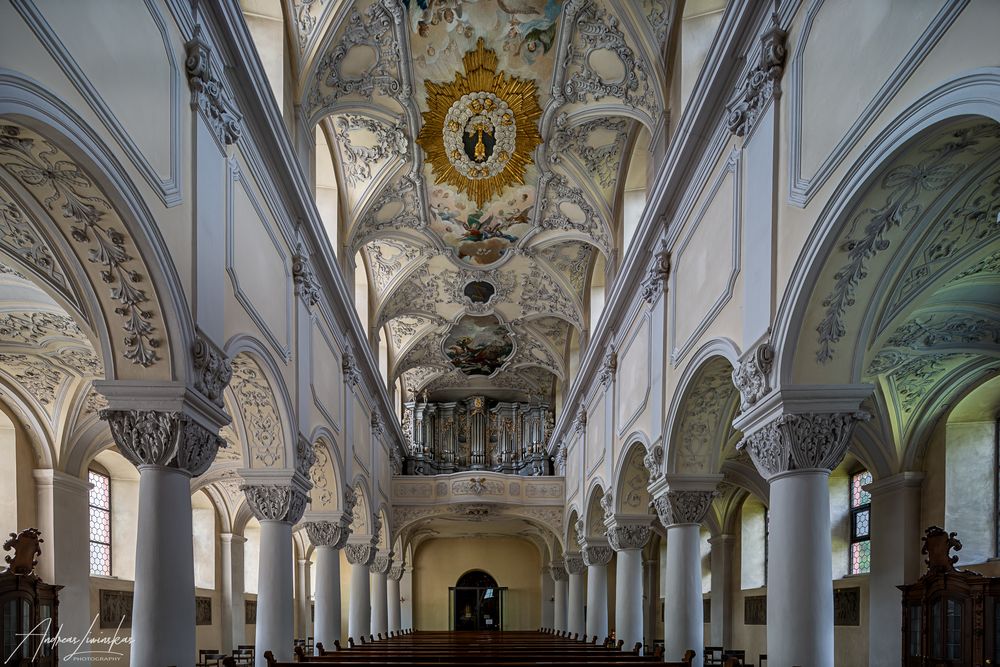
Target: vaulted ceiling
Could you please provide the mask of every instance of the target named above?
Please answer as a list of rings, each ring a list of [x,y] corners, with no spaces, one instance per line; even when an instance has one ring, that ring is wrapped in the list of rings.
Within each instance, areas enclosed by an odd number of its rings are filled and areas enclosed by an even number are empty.
[[[370,330],[389,344],[389,382],[401,377],[406,391],[443,394],[474,390],[501,397],[550,399],[558,380],[566,378],[571,337],[586,338],[590,287],[595,264],[611,266],[620,261],[621,207],[632,154],[648,155],[650,138],[662,137],[665,114],[663,56],[669,21],[668,0],[565,0],[285,0],[298,76],[300,107],[310,127],[320,126],[333,153],[340,203],[340,250],[346,262],[357,257],[364,264],[371,293],[369,308]]]

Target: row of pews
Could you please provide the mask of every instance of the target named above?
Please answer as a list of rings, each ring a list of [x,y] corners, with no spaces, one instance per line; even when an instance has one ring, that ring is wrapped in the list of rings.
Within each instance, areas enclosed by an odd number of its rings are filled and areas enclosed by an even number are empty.
[[[348,648],[342,648],[339,641],[329,648],[316,644],[317,655],[308,655],[300,645],[296,647],[296,661],[282,662],[275,659],[271,651],[264,652],[268,667],[286,667],[306,663],[359,667],[363,665],[422,666],[433,664],[460,665],[475,665],[479,667],[510,667],[543,663],[557,665],[584,665],[591,667],[626,665],[634,666],[640,663],[654,663],[671,667],[689,667],[695,656],[694,650],[687,651],[684,661],[663,663],[659,649],[654,655],[643,656],[639,643],[630,651],[622,650],[622,643],[607,638],[602,642],[596,637],[583,637],[549,629],[535,631],[476,632],[422,631],[406,631],[378,641],[348,641]],[[235,663],[224,661],[223,665],[230,667]]]

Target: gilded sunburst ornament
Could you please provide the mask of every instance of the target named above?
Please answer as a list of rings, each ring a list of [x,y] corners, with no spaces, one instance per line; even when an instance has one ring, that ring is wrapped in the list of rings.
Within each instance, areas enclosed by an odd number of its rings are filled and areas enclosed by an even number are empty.
[[[463,56],[465,73],[456,73],[454,81],[441,83],[425,82],[428,111],[423,112],[424,123],[416,141],[427,154],[438,184],[446,183],[466,194],[480,207],[509,185],[523,184],[527,166],[531,164],[533,151],[542,141],[537,126],[542,112],[537,100],[537,82],[514,77],[497,71],[498,61],[495,51],[485,48],[483,39],[479,38],[476,48]]]

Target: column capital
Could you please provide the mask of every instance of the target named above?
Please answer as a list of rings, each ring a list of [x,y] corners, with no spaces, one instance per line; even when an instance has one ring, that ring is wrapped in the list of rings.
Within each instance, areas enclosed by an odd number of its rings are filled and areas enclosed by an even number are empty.
[[[374,574],[387,574],[392,566],[392,552],[381,551],[377,551],[368,569]]]
[[[392,580],[398,581],[402,578],[405,569],[402,563],[393,563],[389,569],[388,574],[388,578]]]
[[[306,521],[304,526],[310,541],[315,547],[331,547],[335,549],[343,548],[351,534],[350,525],[342,520],[338,522],[322,520],[318,521]]]
[[[628,549],[642,549],[645,545],[653,531],[648,519],[643,523],[616,523],[608,528],[608,542],[615,551],[624,551]]]
[[[221,542],[225,544],[244,544],[247,542],[247,538],[243,536],[232,533],[220,533],[219,536]]]
[[[586,565],[580,553],[566,553],[564,559],[566,570],[569,575],[575,575],[582,574],[586,569]]]
[[[309,499],[304,491],[294,484],[272,484],[244,484],[239,488],[244,491],[249,507],[258,521],[280,521],[295,524],[301,519]]]
[[[218,449],[226,446],[225,440],[219,436],[217,430],[213,431],[189,415],[179,411],[143,410],[132,409],[128,410],[102,409],[99,413],[100,418],[108,423],[113,438],[121,454],[134,465],[155,465],[179,469],[195,477],[205,472],[214,460]]]
[[[714,490],[686,490],[682,491],[668,491],[654,499],[653,505],[661,522],[665,527],[678,524],[699,524],[704,520],[713,500],[719,493]]]
[[[853,431],[857,423],[870,419],[869,413],[860,410],[841,412],[789,414],[780,414],[743,438],[736,449],[747,451],[761,476],[768,480],[776,475],[794,470],[817,469],[833,470],[841,462],[848,449]]]
[[[344,550],[347,559],[349,563],[367,568],[373,563],[377,554],[377,549],[368,542],[362,543],[349,543],[345,545]]]
[[[602,565],[607,565],[611,560],[614,554],[614,550],[607,544],[589,544],[582,548],[582,560],[587,566]]]
[[[568,577],[565,563],[561,561],[554,561],[549,564],[548,569],[549,574],[554,581],[565,581]]]

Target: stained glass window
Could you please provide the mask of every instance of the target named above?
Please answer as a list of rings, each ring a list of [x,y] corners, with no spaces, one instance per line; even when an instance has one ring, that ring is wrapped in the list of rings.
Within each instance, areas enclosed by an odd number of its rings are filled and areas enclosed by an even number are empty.
[[[111,576],[111,501],[110,478],[106,475],[91,469],[87,478],[91,485],[89,504],[90,516],[90,571],[91,575]]]
[[[872,482],[872,474],[866,470],[852,475],[850,483],[851,535],[850,570],[851,574],[870,573],[871,555],[870,531],[871,511],[871,494],[862,487]]]

